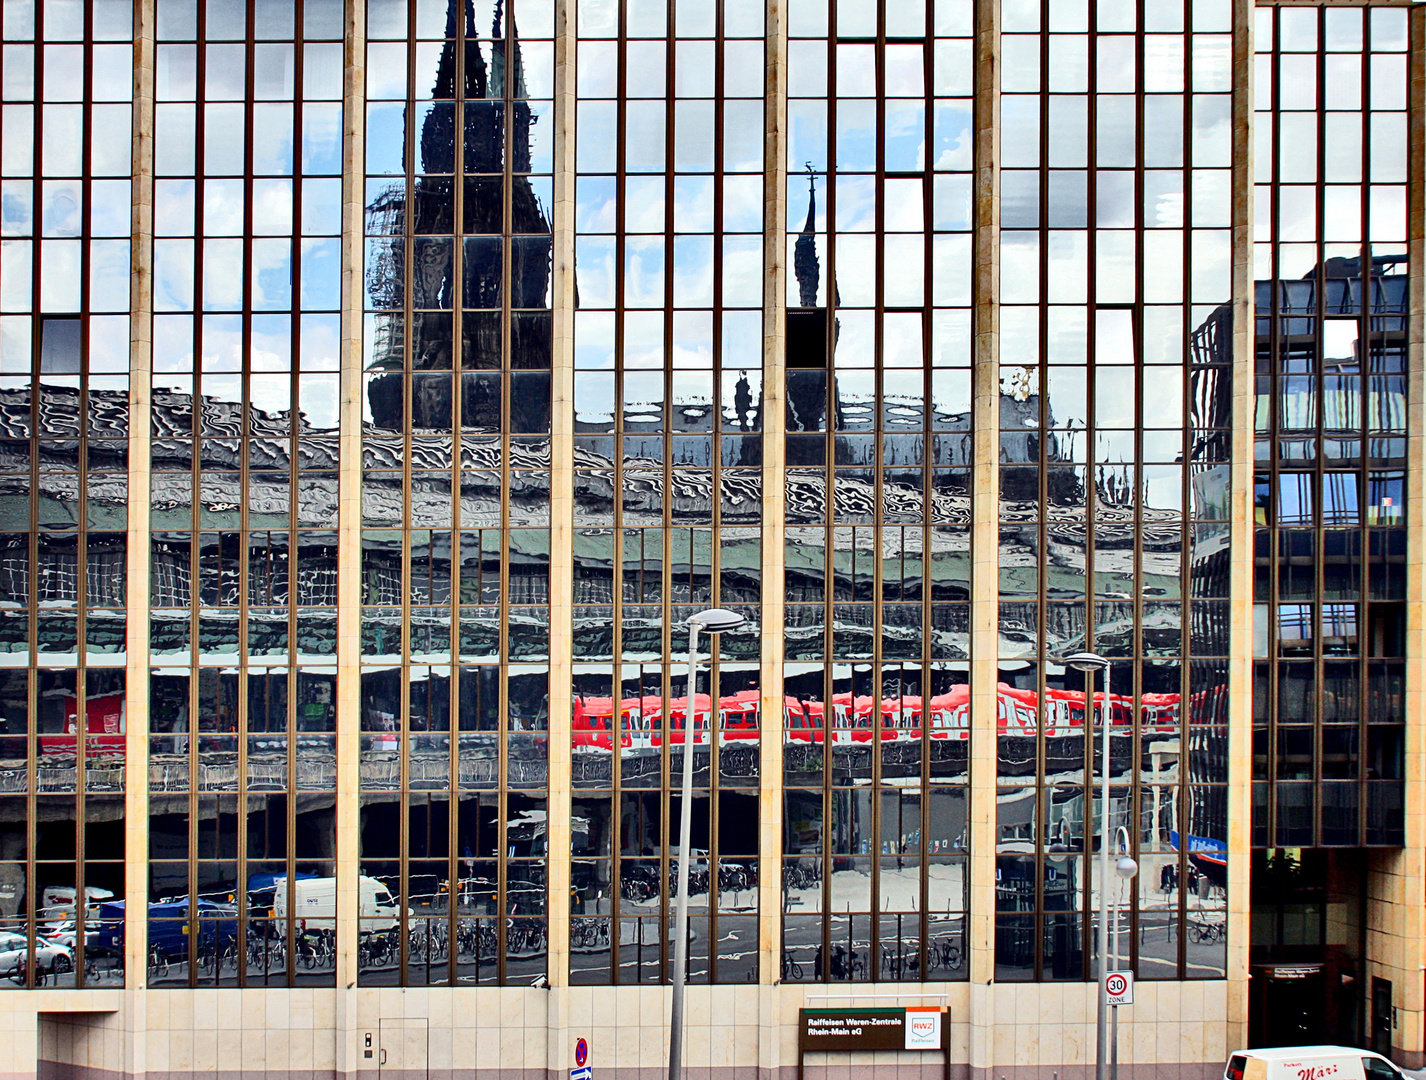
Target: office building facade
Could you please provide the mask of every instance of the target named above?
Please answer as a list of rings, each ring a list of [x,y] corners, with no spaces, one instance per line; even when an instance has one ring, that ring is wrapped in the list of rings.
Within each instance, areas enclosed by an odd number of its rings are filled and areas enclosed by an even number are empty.
[[[1087,1074],[1102,961],[1135,977],[1134,1004],[1119,1009],[1119,1067],[1136,1076],[1216,1077],[1232,1047],[1340,1040],[1426,1064],[1421,555],[1426,18],[1416,4],[1205,0],[4,0],[0,28],[0,1023],[13,1052],[3,1076],[549,1076],[580,1064],[628,1075],[665,1068],[683,754],[693,753],[687,1066],[709,1080],[795,1074],[800,1008],[940,1007],[957,1076]],[[808,1068],[942,1071],[940,1055],[808,1056]],[[689,654],[688,617],[716,606],[744,619]],[[1138,874],[1099,880],[1103,836]],[[1105,659],[1097,676],[1064,663],[1086,650]]]

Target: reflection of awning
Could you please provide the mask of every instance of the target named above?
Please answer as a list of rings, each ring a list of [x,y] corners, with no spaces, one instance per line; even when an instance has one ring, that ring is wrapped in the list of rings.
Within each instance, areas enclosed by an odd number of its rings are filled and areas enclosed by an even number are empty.
[[[1226,866],[1228,850],[1226,842],[1211,838],[1194,836],[1190,834],[1188,838],[1187,853],[1209,863]],[[1180,850],[1180,834],[1175,830],[1171,830],[1169,836],[1171,845],[1174,851]]]

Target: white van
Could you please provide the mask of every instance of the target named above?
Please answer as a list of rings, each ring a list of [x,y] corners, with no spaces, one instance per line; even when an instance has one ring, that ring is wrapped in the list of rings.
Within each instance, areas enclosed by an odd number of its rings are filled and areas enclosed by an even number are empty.
[[[41,893],[41,907],[37,916],[40,922],[52,926],[75,918],[75,905],[78,892],[74,886],[45,886]],[[87,914],[91,917],[97,917],[97,905],[113,899],[113,891],[95,886],[87,886],[85,890]]]
[[[310,928],[335,929],[336,907],[336,878],[305,878],[296,880],[293,912],[299,932],[304,929],[304,920],[329,920]],[[400,911],[398,902],[384,883],[372,877],[360,876],[359,883],[361,933],[384,932],[397,928]],[[273,911],[279,934],[285,935],[288,895],[286,878],[279,878],[274,882],[275,890]]]
[[[1338,1046],[1319,1045],[1311,1046],[1264,1048],[1238,1051],[1231,1055],[1225,1068],[1224,1080],[1405,1080],[1401,1071],[1385,1057],[1370,1051]]]
[[[55,907],[67,907],[72,913],[78,890],[73,886],[44,886],[41,895],[41,906],[46,908]],[[113,899],[113,891],[94,886],[85,886],[86,905],[90,905]]]

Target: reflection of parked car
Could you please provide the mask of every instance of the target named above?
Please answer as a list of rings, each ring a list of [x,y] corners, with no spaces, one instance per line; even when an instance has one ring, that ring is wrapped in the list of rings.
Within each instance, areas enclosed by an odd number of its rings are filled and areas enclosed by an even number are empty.
[[[302,878],[295,881],[293,914],[299,933],[307,929],[335,929],[336,909],[336,878]],[[374,878],[363,875],[358,878],[361,926],[362,933],[383,932],[396,928],[400,912],[398,902],[385,884]],[[288,896],[285,879],[278,878],[276,883],[273,908],[277,933],[285,937]],[[311,927],[307,927],[307,920],[316,920]]]
[[[74,921],[67,921],[40,933],[40,938],[48,943],[66,948],[72,953],[76,946],[77,930]],[[87,925],[85,933],[85,941],[86,949],[92,949],[99,934],[92,922]]]
[[[151,953],[156,951],[168,958],[183,958],[188,953],[188,901],[184,899],[149,903],[148,938]],[[198,944],[200,948],[221,947],[237,939],[237,912],[234,906],[199,899],[197,907],[199,926]],[[124,900],[101,905],[99,913],[103,923],[93,944],[95,949],[121,955],[124,947]]]
[[[77,891],[73,886],[47,886],[42,890],[40,908],[37,916],[40,922],[54,925],[74,920]],[[92,886],[85,888],[87,913],[92,917],[95,913],[97,906],[112,899],[114,894],[109,890]]]
[[[7,977],[19,984],[24,983],[30,953],[27,938],[23,935],[10,932],[0,932],[0,977]],[[42,942],[35,948],[36,982],[45,975],[57,975],[71,972],[74,966],[72,952],[61,945]]]

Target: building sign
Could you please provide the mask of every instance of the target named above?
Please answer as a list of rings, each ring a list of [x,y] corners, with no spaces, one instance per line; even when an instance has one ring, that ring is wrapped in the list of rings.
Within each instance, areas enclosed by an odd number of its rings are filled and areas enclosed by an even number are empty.
[[[1323,964],[1306,964],[1304,965],[1277,965],[1266,968],[1266,974],[1272,979],[1290,979],[1295,980],[1306,979],[1321,975],[1323,970]]]
[[[904,1050],[942,1050],[942,1008],[911,1008],[905,1009],[906,1019]]]
[[[948,1030],[943,1007],[882,1009],[860,1008],[800,1010],[799,1048],[803,1051],[841,1052],[864,1051],[892,1051],[909,1049],[944,1050],[948,1045]]]

